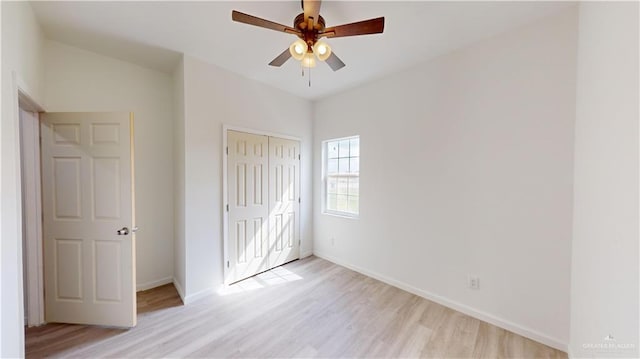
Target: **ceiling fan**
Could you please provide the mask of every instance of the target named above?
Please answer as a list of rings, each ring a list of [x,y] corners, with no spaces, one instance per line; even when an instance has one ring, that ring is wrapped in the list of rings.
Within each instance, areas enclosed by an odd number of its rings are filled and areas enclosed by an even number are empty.
[[[322,0],[301,0],[303,12],[295,17],[292,27],[287,26],[257,17],[233,10],[231,19],[234,21],[295,35],[299,38],[288,48],[268,64],[275,67],[280,67],[291,57],[301,62],[303,66],[310,68],[316,65],[315,56],[319,60],[327,63],[334,72],[346,66],[343,61],[338,58],[327,43],[321,40],[323,37],[331,38],[382,33],[384,29],[384,17],[377,18],[331,27],[326,27],[324,18],[319,13]]]

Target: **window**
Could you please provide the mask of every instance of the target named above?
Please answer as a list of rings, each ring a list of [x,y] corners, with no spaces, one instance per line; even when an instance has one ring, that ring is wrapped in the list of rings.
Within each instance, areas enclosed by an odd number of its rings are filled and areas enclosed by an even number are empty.
[[[323,142],[324,162],[323,167],[325,190],[325,213],[357,217],[359,213],[359,165],[360,153],[359,136],[331,140]]]

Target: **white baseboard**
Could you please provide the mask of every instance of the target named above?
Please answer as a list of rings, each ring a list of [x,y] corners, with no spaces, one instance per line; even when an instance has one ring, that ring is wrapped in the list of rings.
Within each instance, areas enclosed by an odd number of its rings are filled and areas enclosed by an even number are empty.
[[[168,284],[173,282],[173,277],[168,277],[160,279],[144,283],[137,284],[136,289],[136,291],[142,291],[154,288],[163,285]]]
[[[308,251],[301,253],[300,258],[300,259],[308,257],[312,255],[313,255],[313,251],[311,250],[309,251]]]
[[[405,283],[366,269],[346,263],[334,257],[322,254],[314,250],[314,255],[334,263],[350,269],[383,282],[442,305],[491,324],[554,348],[562,351],[567,352],[569,348],[568,344],[560,340],[553,338],[529,328],[522,326],[488,313],[473,308],[466,305],[415,287]]]
[[[192,303],[202,298],[210,295],[216,293],[216,289],[214,288],[208,288],[201,291],[185,296],[187,297],[181,296],[183,301],[184,305],[187,305]]]
[[[183,303],[184,305],[185,303],[185,299],[183,287],[179,281],[175,278],[173,278],[173,283]]]

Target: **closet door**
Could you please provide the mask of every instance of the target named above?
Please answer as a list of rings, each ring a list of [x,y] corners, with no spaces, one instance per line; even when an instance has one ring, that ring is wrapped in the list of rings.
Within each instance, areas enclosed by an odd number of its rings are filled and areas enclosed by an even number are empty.
[[[299,258],[299,246],[300,242],[299,231],[299,210],[300,183],[299,179],[300,167],[300,145],[299,141],[285,139],[274,137],[269,137],[269,229],[269,267],[273,268]]]
[[[268,137],[229,130],[227,134],[228,152],[228,159],[227,164],[229,212],[228,221],[228,267],[227,282],[232,283],[269,269],[268,264],[268,228],[269,222],[268,187]]]

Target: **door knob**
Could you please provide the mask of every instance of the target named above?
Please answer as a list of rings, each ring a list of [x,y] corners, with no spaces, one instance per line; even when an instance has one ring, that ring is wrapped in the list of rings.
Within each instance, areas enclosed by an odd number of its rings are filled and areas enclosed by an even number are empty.
[[[117,230],[117,235],[128,235],[129,233],[129,229],[126,227],[121,228],[123,229]]]

